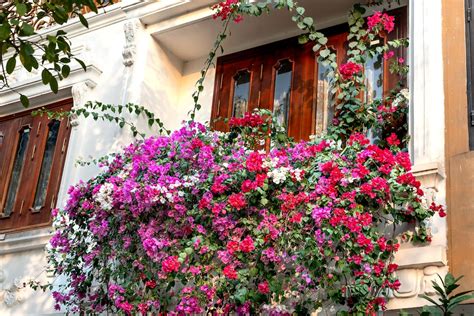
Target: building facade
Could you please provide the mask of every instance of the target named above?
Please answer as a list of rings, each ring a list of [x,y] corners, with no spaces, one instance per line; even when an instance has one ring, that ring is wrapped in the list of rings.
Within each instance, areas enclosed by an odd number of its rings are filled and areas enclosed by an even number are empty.
[[[447,219],[436,217],[430,223],[433,239],[430,245],[418,246],[403,244],[396,258],[401,286],[389,302],[389,310],[408,309],[426,305],[420,294],[435,295],[430,281],[449,271],[456,275],[464,275],[463,288],[474,289],[474,173],[473,118],[468,109],[472,107],[470,84],[474,40],[470,42],[470,0],[408,0],[392,6],[397,19],[397,35],[408,35],[411,47],[403,53],[410,66],[409,80],[410,100],[409,129],[412,136],[409,146],[415,173],[428,195],[447,207]],[[105,8],[97,15],[89,14],[89,29],[74,20],[61,28],[68,32],[73,51],[87,65],[86,73],[77,64],[67,79],[60,82],[59,93],[53,94],[42,84],[40,74],[30,73],[17,69],[8,80],[14,89],[30,98],[30,108],[67,109],[71,107],[79,108],[90,99],[112,104],[134,103],[144,105],[162,119],[169,130],[178,128],[193,105],[192,94],[202,66],[221,26],[212,19],[211,0],[177,0],[147,1],[125,0]],[[4,89],[0,94],[0,265],[0,315],[55,315],[51,296],[23,287],[28,280],[53,280],[45,269],[45,248],[51,235],[50,209],[64,205],[69,185],[94,176],[98,170],[94,165],[78,166],[76,160],[102,156],[119,149],[133,140],[129,132],[113,124],[81,118],[61,122],[30,116],[20,104],[18,94]],[[311,51],[294,45],[294,37],[299,34],[288,12],[276,11],[259,18],[246,18],[242,23],[231,26],[231,37],[224,43],[225,52],[205,80],[198,120],[207,123],[220,116],[232,116],[264,104],[279,108],[278,115],[289,127],[289,133],[296,138],[304,138],[325,129],[331,117],[324,71]],[[345,17],[356,0],[300,0],[314,18],[318,27],[330,33],[329,39],[335,50],[344,50]],[[371,65],[373,79],[384,78],[381,87],[372,89],[370,97],[380,96],[390,85],[386,67]],[[57,31],[57,26],[39,31],[42,35]],[[291,105],[297,101],[301,106],[296,111]],[[147,123],[138,121],[139,126]]]

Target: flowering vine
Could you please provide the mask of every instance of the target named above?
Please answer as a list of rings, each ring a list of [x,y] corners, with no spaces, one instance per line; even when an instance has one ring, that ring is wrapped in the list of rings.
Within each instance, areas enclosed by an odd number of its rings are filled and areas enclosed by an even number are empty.
[[[426,199],[420,183],[412,174],[410,159],[395,123],[403,119],[408,99],[403,80],[407,70],[404,61],[396,59],[393,50],[406,44],[405,40],[372,42],[393,30],[393,18],[385,13],[377,13],[365,20],[363,7],[356,5],[350,14],[349,55],[346,64],[338,65],[324,35],[316,31],[312,19],[304,15],[305,10],[291,0],[254,2],[227,0],[215,5],[216,17],[224,22],[224,31],[218,38],[204,67],[194,95],[195,106],[191,113],[191,121],[169,135],[152,137],[133,143],[103,165],[103,172],[94,178],[71,187],[66,208],[54,211],[56,232],[50,243],[49,263],[56,274],[65,277],[66,282],[40,286],[52,290],[58,309],[89,314],[99,314],[108,311],[125,315],[146,314],[280,315],[307,314],[320,307],[335,305],[342,313],[372,315],[385,307],[387,294],[401,286],[394,273],[398,266],[392,262],[402,237],[394,234],[395,228],[407,223],[416,229],[408,235],[412,242],[429,242],[431,237],[427,222],[433,215],[446,216],[443,207]],[[205,76],[225,38],[229,22],[239,22],[246,15],[260,15],[271,7],[295,11],[294,20],[304,33],[299,42],[313,41],[321,62],[330,67],[331,80],[338,95],[335,122],[326,134],[301,142],[292,142],[273,124],[270,111],[260,110],[230,120],[230,133],[218,132],[194,121]],[[391,70],[400,76],[399,87],[382,100],[368,100],[361,96],[366,89],[363,67],[368,58],[380,57],[391,62]],[[373,133],[372,139],[367,139],[368,130]]]

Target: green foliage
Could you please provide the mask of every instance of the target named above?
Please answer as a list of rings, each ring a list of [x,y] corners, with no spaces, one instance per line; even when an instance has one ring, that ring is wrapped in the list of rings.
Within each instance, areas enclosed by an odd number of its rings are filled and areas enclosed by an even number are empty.
[[[48,85],[53,93],[58,93],[58,82],[69,76],[71,68],[69,63],[76,61],[86,70],[83,62],[75,57],[71,51],[71,44],[66,33],[62,30],[41,37],[36,31],[52,24],[63,25],[76,16],[84,26],[88,28],[88,23],[83,14],[84,8],[97,13],[99,8],[114,1],[68,0],[43,1],[31,0],[15,0],[0,3],[0,88],[10,88],[8,81],[8,75],[12,74],[17,66],[21,66],[29,72],[40,70],[43,84]],[[26,107],[30,104],[26,96],[20,95],[20,102]]]
[[[41,109],[33,111],[33,115],[46,115],[50,118],[58,119],[62,119],[66,117],[76,117],[81,116],[85,118],[90,117],[96,121],[100,120],[117,124],[121,128],[128,126],[131,132],[134,137],[139,136],[143,138],[145,137],[145,133],[139,129],[136,125],[126,120],[125,116],[122,114],[127,112],[134,115],[146,119],[149,128],[156,128],[159,134],[168,134],[171,132],[165,128],[163,123],[160,119],[156,117],[154,113],[150,111],[143,106],[137,105],[130,103],[123,105],[113,105],[100,102],[93,102],[89,101],[82,107],[68,111],[49,111],[45,109]]]
[[[474,290],[460,292],[456,294],[452,293],[461,285],[457,282],[464,277],[462,276],[455,278],[452,274],[448,273],[444,279],[438,275],[440,282],[432,281],[433,287],[440,298],[437,300],[425,295],[420,296],[434,305],[435,306],[424,307],[420,315],[423,316],[447,316],[454,315],[454,309],[463,302],[474,298]]]

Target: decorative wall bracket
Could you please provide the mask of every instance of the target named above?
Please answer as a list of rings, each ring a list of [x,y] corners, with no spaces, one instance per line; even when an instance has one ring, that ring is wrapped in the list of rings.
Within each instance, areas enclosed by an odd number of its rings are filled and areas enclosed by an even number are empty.
[[[4,271],[0,269],[0,301],[8,307],[11,307],[22,302],[24,299],[23,293],[23,289],[25,289],[27,283],[24,278],[20,277],[15,278],[12,282],[8,282]]]

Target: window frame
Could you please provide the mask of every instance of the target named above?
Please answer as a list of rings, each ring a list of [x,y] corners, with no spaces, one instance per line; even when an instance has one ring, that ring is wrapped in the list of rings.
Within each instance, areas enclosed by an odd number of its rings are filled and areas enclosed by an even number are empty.
[[[27,230],[51,225],[51,211],[56,204],[69,142],[71,127],[69,118],[65,118],[60,121],[51,164],[47,178],[46,192],[43,204],[40,209],[34,209],[34,204],[43,163],[46,144],[50,129],[49,125],[53,120],[44,115],[32,117],[31,113],[35,109],[32,109],[0,117],[0,130],[4,136],[3,142],[0,146],[0,156],[4,157],[0,165],[0,233],[6,233]],[[3,217],[3,213],[12,175],[12,169],[15,159],[20,130],[26,124],[30,125],[30,135],[26,150],[26,157],[18,181],[18,189],[13,204],[12,213]],[[55,111],[66,111],[72,108],[72,98],[44,106],[45,109]]]
[[[260,72],[260,80],[252,80],[250,86],[250,96],[248,104],[248,112],[258,107],[273,111],[273,95],[276,78],[274,69],[275,61],[289,59],[293,61],[293,71],[291,98],[289,112],[289,123],[287,129],[289,135],[297,140],[306,139],[320,130],[317,116],[322,114],[321,104],[317,104],[318,89],[317,85],[318,71],[317,55],[312,50],[313,43],[302,45],[298,43],[298,36],[219,57],[216,63],[216,70],[211,118],[211,126],[215,129],[228,132],[229,128],[223,119],[230,119],[232,114],[232,102],[233,96],[228,73],[233,66],[240,70],[247,68],[251,73],[251,77],[255,79]],[[321,31],[329,38],[328,47],[333,48],[337,53],[337,60],[340,65],[346,57],[348,28],[346,24],[328,28]],[[408,33],[407,16],[407,6],[389,11],[389,14],[394,15],[397,22],[394,31],[384,38],[384,41],[406,37]],[[388,63],[384,62],[383,67],[384,71],[382,92],[387,96],[398,81],[397,76],[390,74]],[[407,51],[401,48],[395,51],[396,56],[406,58]]]
[[[474,17],[473,13],[474,1],[473,0],[465,0],[466,14],[466,53],[467,63],[466,61],[467,69],[467,114],[468,132],[469,144],[469,148],[472,152],[474,149],[474,89],[473,87],[474,81]]]

